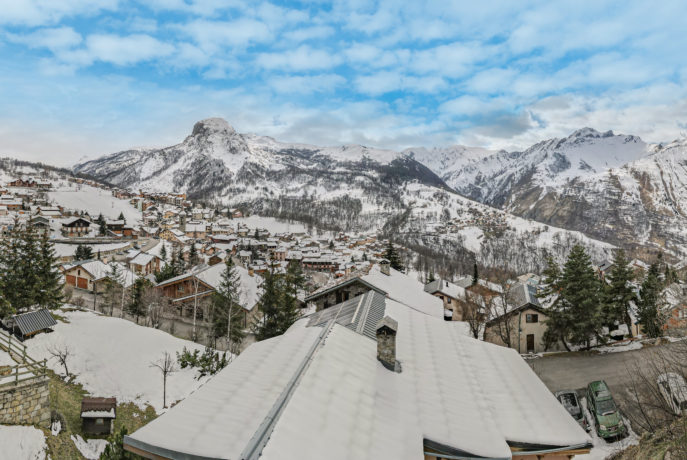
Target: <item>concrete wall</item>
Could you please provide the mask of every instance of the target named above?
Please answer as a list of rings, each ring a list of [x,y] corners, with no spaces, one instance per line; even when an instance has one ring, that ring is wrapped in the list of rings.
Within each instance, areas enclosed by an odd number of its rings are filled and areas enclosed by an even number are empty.
[[[19,383],[18,385],[8,384],[0,387],[0,424],[14,424],[39,425],[47,428],[50,424],[49,387],[48,386],[49,380],[46,376]]]

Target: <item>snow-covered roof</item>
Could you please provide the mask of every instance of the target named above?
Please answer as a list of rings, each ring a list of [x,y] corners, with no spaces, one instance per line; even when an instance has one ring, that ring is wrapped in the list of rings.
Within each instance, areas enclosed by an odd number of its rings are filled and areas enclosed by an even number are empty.
[[[130,264],[144,266],[154,260],[157,256],[154,255],[149,253],[140,252],[140,253],[130,260]]]
[[[446,280],[439,278],[425,285],[424,290],[429,293],[433,294],[438,292],[456,299],[464,300],[466,297],[466,289]]]
[[[386,298],[385,314],[398,322],[396,357],[401,365],[401,373],[388,370],[377,360],[376,340],[338,322],[306,328],[307,319],[296,322],[284,335],[254,344],[201,388],[161,416],[126,438],[125,443],[152,453],[176,453],[213,458],[258,458],[266,460],[290,458],[310,459],[392,458],[401,460],[422,458],[425,444],[440,445],[475,456],[510,459],[512,454],[508,443],[521,443],[540,448],[590,446],[590,439],[515,351],[468,337],[466,323],[445,321]]]

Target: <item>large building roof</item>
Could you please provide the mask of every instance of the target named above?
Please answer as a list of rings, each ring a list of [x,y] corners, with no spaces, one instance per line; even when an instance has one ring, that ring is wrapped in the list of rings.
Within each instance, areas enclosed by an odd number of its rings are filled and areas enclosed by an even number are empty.
[[[438,447],[473,458],[511,459],[511,445],[527,445],[529,450],[559,448],[586,448],[591,440],[552,395],[516,351],[469,338],[465,323],[444,321],[417,308],[380,296],[385,302],[383,314],[397,320],[396,357],[402,372],[389,371],[377,359],[377,342],[362,328],[352,327],[356,315],[364,312],[353,299],[328,309],[340,313],[324,323],[322,315],[297,321],[284,335],[252,345],[232,363],[185,400],[125,439],[125,445],[169,458],[204,459],[328,459],[376,458],[419,459],[427,447]]]

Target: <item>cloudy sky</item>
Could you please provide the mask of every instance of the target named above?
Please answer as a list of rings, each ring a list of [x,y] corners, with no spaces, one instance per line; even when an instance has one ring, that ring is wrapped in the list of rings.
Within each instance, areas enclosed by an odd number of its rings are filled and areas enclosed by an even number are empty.
[[[340,1],[269,2],[234,0],[0,0],[0,154],[63,165],[134,146],[163,146],[182,141],[197,120],[213,116],[223,117],[238,130],[273,136],[281,140],[323,144],[356,143],[389,148],[461,144],[498,148],[522,148],[545,138],[563,136],[583,126],[639,135],[650,142],[670,141],[687,131],[686,3],[682,1],[469,1]]]

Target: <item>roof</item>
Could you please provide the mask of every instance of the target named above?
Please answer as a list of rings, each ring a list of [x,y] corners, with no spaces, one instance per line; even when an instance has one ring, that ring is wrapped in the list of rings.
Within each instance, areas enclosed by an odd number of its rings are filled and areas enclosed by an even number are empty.
[[[457,299],[465,300],[466,296],[465,288],[451,282],[439,278],[429,283],[424,286],[424,290],[430,294],[440,293],[447,296]]]
[[[57,323],[48,310],[43,309],[17,315],[15,314],[13,318],[22,335],[26,336],[51,327],[56,325]]]
[[[81,405],[81,412],[96,411],[107,411],[111,409],[115,409],[117,404],[116,398],[112,397],[108,398],[104,397],[83,397]]]
[[[312,317],[297,321],[284,335],[253,344],[229,365],[187,398],[125,439],[125,444],[165,457],[195,459],[251,459],[272,460],[288,458],[311,459],[392,458],[401,460],[422,458],[424,445],[439,445],[477,457],[511,459],[510,444],[529,444],[530,450],[573,447],[580,448],[591,447],[590,439],[516,351],[470,338],[465,323],[449,322],[385,297],[385,314],[398,322],[396,357],[402,365],[402,373],[390,372],[377,359],[376,341],[340,321],[312,324]],[[348,301],[327,310],[350,309],[355,302]]]
[[[373,290],[371,290],[364,294],[356,297],[335,306],[317,312],[309,316],[308,327],[315,326],[323,326],[331,320],[334,319],[336,323],[362,334],[370,338],[375,339],[376,335],[377,323],[384,317],[385,303],[385,296]]]

